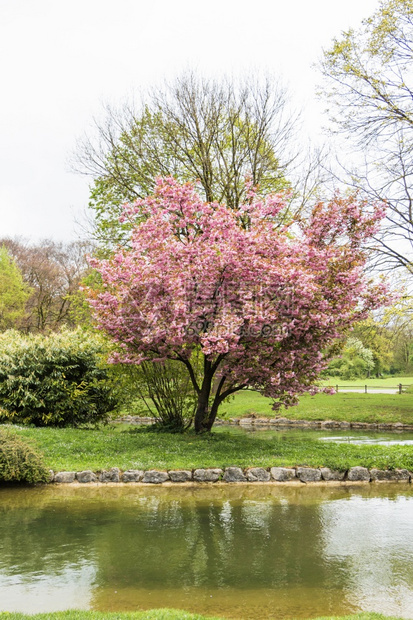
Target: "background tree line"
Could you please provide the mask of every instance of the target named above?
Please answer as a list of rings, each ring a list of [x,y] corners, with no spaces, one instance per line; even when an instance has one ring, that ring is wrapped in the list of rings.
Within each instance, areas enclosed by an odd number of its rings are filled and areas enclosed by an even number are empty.
[[[81,281],[89,271],[86,255],[93,250],[89,241],[77,241],[66,243],[45,240],[36,244],[20,239],[2,238],[0,242],[1,251],[0,270],[0,304],[10,311],[3,310],[1,329],[14,328],[27,333],[46,333],[59,330],[62,326],[75,327],[79,321],[82,303],[79,288]]]

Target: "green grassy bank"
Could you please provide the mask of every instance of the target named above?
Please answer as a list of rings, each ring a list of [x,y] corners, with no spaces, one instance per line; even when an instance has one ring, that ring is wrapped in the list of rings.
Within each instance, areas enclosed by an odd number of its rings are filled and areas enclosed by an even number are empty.
[[[56,471],[77,471],[88,469],[96,471],[116,466],[122,469],[168,469],[240,466],[323,466],[344,470],[357,465],[383,469],[400,467],[413,470],[413,446],[354,445],[322,442],[303,433],[299,437],[274,432],[269,440],[251,434],[247,436],[234,427],[217,427],[210,435],[198,436],[191,432],[182,435],[158,433],[146,428],[113,425],[97,429],[62,429],[21,427],[14,430],[22,437],[33,440],[44,454],[47,467]],[[306,395],[302,397],[299,406],[280,410],[278,414],[292,419],[356,421],[375,423],[389,423],[400,422],[413,425],[413,392],[398,394],[357,394],[349,393]],[[222,417],[230,418],[247,416],[253,413],[260,417],[274,417],[270,400],[253,391],[242,391],[222,407]]]
[[[0,619],[15,620],[223,620],[222,618],[193,614],[178,610],[161,609],[141,612],[112,612],[112,613],[88,611],[68,611],[30,615],[8,612],[0,612]],[[400,618],[392,617],[374,613],[361,613],[355,615],[339,617],[334,617],[330,616],[321,618],[313,619],[314,620],[403,620]]]
[[[9,612],[0,613],[0,620],[11,620],[223,620],[221,618],[189,613],[179,610],[163,609],[138,612],[100,612],[79,610],[75,610],[31,615]]]
[[[109,427],[99,429],[18,428],[14,431],[22,437],[34,440],[45,456],[46,465],[55,471],[77,471],[88,469],[96,471],[116,466],[122,469],[172,469],[210,467],[247,466],[323,466],[344,470],[357,465],[382,469],[402,467],[413,471],[413,446],[354,445],[345,443],[324,442],[314,438],[308,438],[304,432],[297,437],[290,438],[287,434],[274,432],[270,438],[263,438],[253,433],[247,435],[236,427],[222,427],[208,435],[198,436],[191,432],[183,434],[157,433],[146,427]]]
[[[245,390],[237,393],[231,401],[222,405],[220,415],[225,418],[243,417],[253,413],[260,417],[266,417],[283,416],[291,419],[320,420],[356,421],[374,423],[390,423],[401,422],[405,424],[413,424],[413,393],[391,394],[375,394],[339,393],[331,395],[322,393],[313,396],[305,395],[301,397],[299,405],[288,409],[282,409],[275,413],[271,407],[272,401],[256,392]]]

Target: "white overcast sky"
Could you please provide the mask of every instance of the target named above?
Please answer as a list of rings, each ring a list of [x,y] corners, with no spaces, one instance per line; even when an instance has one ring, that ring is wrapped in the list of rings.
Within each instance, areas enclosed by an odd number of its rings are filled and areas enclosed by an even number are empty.
[[[320,59],[322,49],[329,46],[332,38],[350,27],[356,27],[378,7],[378,0],[212,0],[27,0],[0,0],[0,236],[22,236],[35,241],[46,237],[66,241],[76,238],[80,228],[74,223],[81,218],[88,201],[88,179],[74,175],[68,168],[67,160],[79,137],[91,126],[93,116],[99,116],[104,101],[116,104],[139,88],[158,83],[189,68],[209,76],[232,75],[261,71],[281,77],[289,89],[297,107],[302,107],[313,134],[321,133],[322,104],[316,102],[315,87],[320,77],[312,65]]]

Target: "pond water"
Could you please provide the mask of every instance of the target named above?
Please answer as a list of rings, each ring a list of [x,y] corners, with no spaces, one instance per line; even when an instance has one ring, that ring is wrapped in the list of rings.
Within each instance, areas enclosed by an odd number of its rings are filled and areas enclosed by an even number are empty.
[[[251,437],[259,437],[265,439],[282,441],[285,438],[302,438],[315,439],[323,441],[332,441],[340,443],[383,445],[413,445],[413,431],[362,430],[348,429],[349,430],[333,429],[282,428],[272,429],[264,428],[257,426],[240,426],[224,425],[215,427],[213,432],[229,432],[235,434],[246,434]]]
[[[78,487],[0,488],[0,611],[33,612],[77,608],[111,611],[144,609],[167,606],[239,619],[275,619],[348,614],[360,611],[374,611],[413,619],[413,492],[410,486],[382,485],[331,487],[252,485],[243,486],[215,485],[206,487]]]

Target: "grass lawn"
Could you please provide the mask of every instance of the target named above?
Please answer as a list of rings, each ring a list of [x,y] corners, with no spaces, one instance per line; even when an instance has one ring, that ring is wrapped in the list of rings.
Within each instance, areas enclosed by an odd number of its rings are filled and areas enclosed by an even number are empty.
[[[116,466],[122,469],[171,469],[208,467],[249,466],[325,466],[344,470],[357,465],[383,469],[400,467],[413,470],[413,446],[400,446],[337,444],[303,436],[290,438],[284,434],[276,434],[270,439],[243,434],[238,427],[222,427],[208,435],[197,436],[192,432],[181,434],[158,433],[146,427],[109,427],[99,429],[20,428],[15,431],[21,436],[34,440],[45,456],[47,466],[56,471],[77,471],[88,469],[96,471]]]
[[[34,440],[45,456],[47,466],[56,471],[77,471],[88,469],[96,471],[116,466],[122,469],[168,469],[240,466],[323,466],[344,470],[357,465],[383,469],[400,467],[413,470],[413,446],[399,446],[336,444],[304,436],[292,438],[275,433],[273,438],[267,439],[242,434],[233,427],[217,427],[210,435],[196,436],[192,431],[181,435],[154,432],[151,428],[114,425],[96,429],[64,429],[20,427],[15,431],[24,437]],[[399,422],[413,424],[413,392],[398,394],[318,394],[314,396],[306,395],[302,397],[299,406],[281,410],[276,414],[295,419],[318,420],[326,419],[371,422]],[[243,417],[253,412],[260,417],[274,417],[270,400],[253,391],[238,392],[231,401],[223,404],[221,415],[225,417]]]
[[[70,611],[28,615],[18,613],[0,612],[0,619],[15,620],[224,620],[222,618],[193,614],[177,610],[161,609],[142,612],[114,612],[108,613],[104,612],[84,611]],[[339,617],[327,617],[312,619],[315,620],[402,620],[401,618],[391,617],[375,613],[361,613],[355,615]]]
[[[388,423],[401,422],[407,424],[413,424],[413,393],[391,394],[368,394],[346,393],[329,394],[303,395],[298,406],[287,409],[282,408],[276,414],[271,408],[271,400],[251,390],[245,390],[235,394],[232,400],[221,406],[220,416],[224,418],[231,418],[242,417],[252,413],[262,417],[284,416],[291,419],[355,421],[374,423]]]
[[[344,380],[337,377],[333,377],[320,382],[322,385],[333,386],[337,385],[345,387],[360,386],[382,387],[397,388],[400,383],[404,386],[413,385],[413,376],[389,376],[391,377],[377,378],[369,378],[349,380]]]

